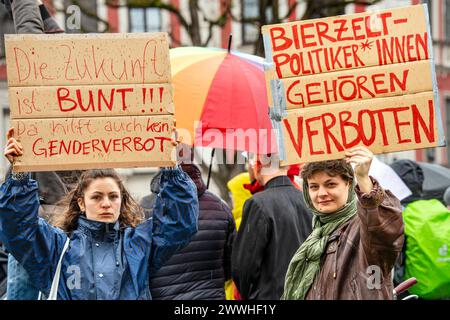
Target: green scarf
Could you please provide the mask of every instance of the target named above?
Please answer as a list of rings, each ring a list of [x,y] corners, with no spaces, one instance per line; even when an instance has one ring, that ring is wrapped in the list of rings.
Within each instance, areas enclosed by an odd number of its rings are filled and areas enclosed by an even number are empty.
[[[321,257],[325,250],[330,235],[340,226],[352,218],[357,212],[357,199],[354,190],[354,183],[349,189],[349,194],[347,202],[340,210],[330,214],[324,214],[315,209],[309,195],[306,178],[303,182],[303,195],[306,203],[313,214],[313,231],[297,251],[291,261],[285,279],[284,292],[282,298],[284,300],[296,299],[301,300],[305,299],[306,295],[314,280],[320,270],[320,263]]]

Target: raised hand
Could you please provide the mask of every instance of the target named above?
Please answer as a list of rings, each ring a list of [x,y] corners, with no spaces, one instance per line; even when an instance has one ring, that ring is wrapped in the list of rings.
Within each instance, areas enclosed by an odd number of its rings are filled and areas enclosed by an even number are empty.
[[[373,185],[371,180],[369,176],[369,171],[370,167],[373,157],[373,153],[365,147],[360,146],[349,149],[345,152],[346,158],[347,163],[351,163],[354,164],[354,170],[357,181],[361,191],[367,193],[373,189]]]
[[[11,164],[14,162],[16,157],[24,155],[23,154],[23,148],[21,144],[14,137],[14,128],[10,128],[6,134],[7,142],[4,153],[5,156]]]

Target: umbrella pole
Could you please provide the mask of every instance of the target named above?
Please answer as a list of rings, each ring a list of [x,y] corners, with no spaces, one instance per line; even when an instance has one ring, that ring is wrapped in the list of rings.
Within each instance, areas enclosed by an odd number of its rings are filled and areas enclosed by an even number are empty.
[[[232,34],[229,35],[228,48],[228,53],[230,53],[232,40]]]
[[[206,187],[208,190],[209,186],[210,180],[212,169],[213,160],[215,152],[215,150],[213,147],[211,154],[211,156],[209,168],[207,180],[207,184]]]

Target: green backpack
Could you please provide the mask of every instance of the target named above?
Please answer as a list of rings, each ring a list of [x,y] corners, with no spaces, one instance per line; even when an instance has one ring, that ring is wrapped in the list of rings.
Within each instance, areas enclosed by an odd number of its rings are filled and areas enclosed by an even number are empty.
[[[419,200],[408,204],[403,213],[406,239],[405,280],[413,276],[419,282],[408,290],[411,294],[415,294],[424,299],[441,299],[450,298],[450,211],[439,201],[434,199],[432,200]]]

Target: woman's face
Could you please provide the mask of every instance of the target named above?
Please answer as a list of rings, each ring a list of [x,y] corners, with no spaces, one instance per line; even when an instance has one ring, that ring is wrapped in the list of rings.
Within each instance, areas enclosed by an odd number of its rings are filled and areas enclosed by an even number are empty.
[[[308,189],[309,195],[316,210],[322,213],[332,213],[343,207],[347,202],[350,183],[346,181],[339,175],[333,177],[324,172],[316,172],[312,177],[307,180],[309,188]]]
[[[119,186],[113,178],[108,177],[104,178],[98,178],[92,181],[91,183],[84,192],[84,197],[77,200],[81,210],[86,212],[86,217],[90,220],[102,222],[113,223],[117,221],[120,215],[121,203],[122,200]]]

